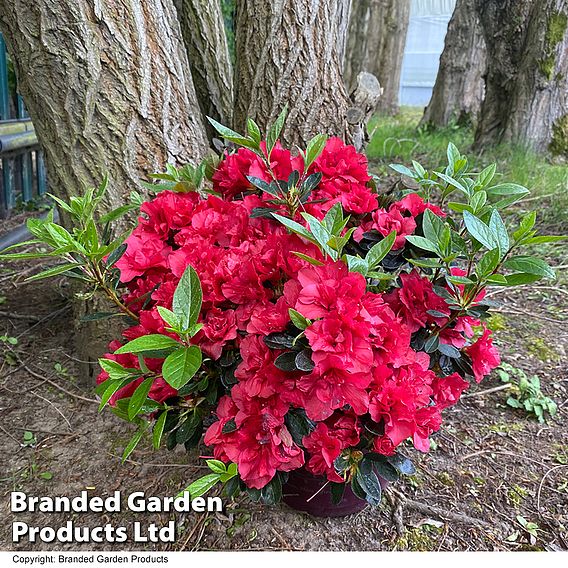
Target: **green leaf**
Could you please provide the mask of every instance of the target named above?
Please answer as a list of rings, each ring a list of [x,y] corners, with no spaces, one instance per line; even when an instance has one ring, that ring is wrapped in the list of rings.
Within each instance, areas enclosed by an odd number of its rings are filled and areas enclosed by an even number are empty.
[[[267,134],[266,144],[267,146],[267,156],[269,160],[273,149],[280,136],[284,125],[288,110],[288,105],[286,104],[284,108],[281,112],[272,126],[269,130]]]
[[[186,384],[193,377],[200,367],[202,362],[202,355],[200,349],[196,346],[183,347],[170,354],[165,360],[162,369],[163,377],[166,382],[175,389],[178,390]]]
[[[366,500],[373,505],[380,503],[382,493],[380,483],[376,474],[371,467],[371,469],[364,472],[360,469],[357,470],[356,477],[357,482],[366,494]]]
[[[415,178],[416,176],[415,172],[414,172],[407,167],[403,165],[397,164],[389,164],[389,167],[395,171],[410,178]]]
[[[247,130],[249,137],[253,139],[257,144],[260,144],[261,138],[261,133],[259,127],[253,119],[249,118],[247,120]]]
[[[112,396],[114,394],[124,386],[130,382],[129,378],[126,377],[122,379],[109,379],[100,385],[106,387],[102,393],[100,402],[98,410],[102,411]]]
[[[175,340],[167,336],[158,334],[152,334],[139,337],[127,343],[114,352],[117,354],[132,353],[143,353],[149,351],[167,350],[175,347],[179,347],[179,343]]]
[[[421,249],[430,251],[436,253],[437,255],[441,255],[438,245],[423,237],[414,235],[406,236],[406,241],[417,247]]]
[[[478,187],[483,188],[491,182],[495,175],[496,171],[496,165],[497,164],[493,163],[480,172],[477,179],[477,183]]]
[[[445,225],[444,221],[430,210],[426,209],[424,212],[422,224],[423,228],[424,237],[434,243],[438,243],[441,241],[443,233],[444,233]]]
[[[477,265],[476,269],[476,273],[480,279],[489,275],[495,270],[499,263],[501,256],[500,251],[498,247],[486,253],[480,260]]]
[[[462,157],[457,147],[450,141],[447,148],[447,153],[448,163],[452,170],[452,171],[456,171],[454,167],[456,162]]]
[[[411,460],[402,454],[397,453],[392,456],[386,457],[387,462],[403,475],[413,475],[417,472]]]
[[[493,210],[490,218],[489,227],[492,230],[497,241],[500,252],[500,258],[503,258],[509,249],[510,243],[508,233],[502,219],[497,210]]]
[[[251,138],[246,137],[239,134],[233,130],[221,124],[215,120],[208,116],[207,119],[222,137],[239,145],[253,149],[258,149],[258,144]]]
[[[134,450],[142,438],[148,426],[148,423],[144,421],[140,426],[131,439],[127,445],[123,453],[122,458],[122,462],[124,463]]]
[[[489,188],[486,191],[490,197],[497,196],[514,196],[521,197],[526,195],[530,193],[528,189],[518,184],[512,183],[502,183]]]
[[[305,238],[314,244],[318,244],[316,239],[305,227],[298,223],[290,219],[275,213],[271,214],[285,226],[293,232]]]
[[[292,255],[293,254],[299,258],[315,266],[321,266],[324,264],[323,262],[303,253],[298,252],[296,251],[292,251]]]
[[[529,284],[538,281],[543,277],[536,275],[532,274],[520,273],[516,273],[505,276],[507,284],[507,286],[515,286]]]
[[[106,371],[111,379],[121,379],[132,376],[133,374],[140,373],[140,370],[135,368],[126,368],[121,365],[117,362],[113,360],[102,358],[99,359],[99,364],[104,371]]]
[[[202,292],[199,278],[193,267],[189,265],[185,270],[178,284],[174,293],[172,305],[173,311],[178,318],[183,331],[187,331],[192,326],[196,324],[201,310],[202,300]]]
[[[165,426],[168,415],[168,410],[164,410],[166,411],[162,412],[156,421],[153,430],[153,446],[156,450],[159,449]]]
[[[518,256],[507,259],[504,263],[503,266],[508,269],[518,272],[535,275],[547,278],[555,279],[556,275],[553,269],[544,261],[538,258],[527,256]]]
[[[43,279],[56,276],[64,273],[81,266],[81,264],[77,263],[67,263],[65,264],[56,266],[41,272],[30,277],[26,278],[26,281],[31,281]]]
[[[217,484],[220,478],[219,474],[212,473],[204,476],[198,479],[192,483],[177,496],[183,496],[184,491],[189,491],[192,499],[202,496],[204,494]]]
[[[356,272],[361,274],[366,277],[369,270],[368,264],[366,260],[357,256],[349,255],[345,255],[344,258],[350,272]]]
[[[210,470],[218,474],[222,474],[227,472],[226,466],[225,465],[222,461],[214,459],[210,459],[205,461]]]
[[[463,213],[465,225],[468,231],[477,241],[490,250],[492,250],[500,245],[499,244],[493,232],[484,222],[468,211],[464,211]]]
[[[523,242],[524,245],[541,244],[557,242],[563,240],[564,240],[568,237],[564,236],[535,236],[537,237],[532,237]]]
[[[374,245],[368,252],[365,259],[370,270],[374,270],[390,251],[397,237],[396,231],[393,231],[381,241]]]
[[[450,176],[439,172],[434,172],[438,177],[444,181],[449,185],[459,190],[465,195],[469,196],[471,195],[471,191],[459,182]]]
[[[294,325],[301,330],[305,330],[310,324],[311,326],[311,321],[303,316],[303,315],[294,309],[290,307],[288,311],[291,320]]]
[[[321,153],[325,145],[327,140],[327,136],[323,134],[319,134],[315,136],[308,142],[305,156],[305,170],[307,171],[309,167]]]
[[[157,306],[158,311],[161,317],[168,326],[176,330],[180,327],[180,323],[179,319],[174,312],[162,306]]]
[[[152,386],[154,380],[153,377],[148,377],[138,386],[132,396],[131,396],[128,408],[128,414],[129,420],[133,420],[140,410],[146,401],[149,392]]]

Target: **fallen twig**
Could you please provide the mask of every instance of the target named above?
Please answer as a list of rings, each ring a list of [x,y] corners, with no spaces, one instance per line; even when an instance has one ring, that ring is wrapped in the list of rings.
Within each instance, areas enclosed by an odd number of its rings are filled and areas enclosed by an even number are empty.
[[[454,513],[435,506],[422,503],[409,499],[400,492],[394,488],[390,488],[386,491],[390,491],[399,498],[403,506],[423,514],[435,516],[443,520],[469,525],[480,526],[487,528],[493,528],[494,525],[484,520],[461,513]]]
[[[509,383],[488,389],[473,393],[462,395],[461,400],[465,399],[477,397],[492,393],[511,388],[512,384]]]
[[[549,475],[556,470],[562,468],[568,467],[568,464],[561,464],[563,465],[558,465],[551,468],[545,473],[540,482],[537,493],[537,510],[540,515],[540,505],[541,493],[544,483],[544,482]]]
[[[15,313],[4,311],[0,311],[0,317],[4,317],[8,319],[22,320],[24,321],[37,322],[41,321],[39,317],[34,315],[22,314]]]

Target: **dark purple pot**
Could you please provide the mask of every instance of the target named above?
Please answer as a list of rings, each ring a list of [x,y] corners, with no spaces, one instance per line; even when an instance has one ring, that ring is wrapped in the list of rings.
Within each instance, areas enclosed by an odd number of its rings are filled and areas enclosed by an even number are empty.
[[[331,488],[329,484],[322,489],[327,481],[325,477],[312,475],[303,468],[290,472],[288,481],[283,486],[283,493],[282,500],[292,508],[319,517],[342,517],[359,512],[368,506],[367,502],[356,497],[352,491],[350,486],[346,485],[343,497],[338,504],[333,504],[331,497]],[[381,486],[385,487],[388,481],[381,479]]]

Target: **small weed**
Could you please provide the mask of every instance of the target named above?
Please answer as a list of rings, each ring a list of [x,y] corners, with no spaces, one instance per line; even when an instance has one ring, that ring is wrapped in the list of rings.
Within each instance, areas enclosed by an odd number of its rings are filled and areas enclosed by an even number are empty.
[[[539,377],[535,375],[529,377],[523,370],[514,367],[504,362],[497,371],[502,381],[502,382],[512,384],[510,391],[512,393],[507,400],[507,404],[513,408],[520,409],[524,409],[528,414],[536,417],[540,423],[544,423],[546,414],[553,416],[557,413],[557,407],[556,403],[542,392]]]
[[[515,484],[508,490],[508,498],[511,503],[517,508],[521,505],[522,501],[526,498],[528,494],[527,490],[516,484]]]
[[[25,447],[34,447],[37,443],[36,437],[33,433],[29,431],[25,431],[23,434],[23,444],[21,444]]]

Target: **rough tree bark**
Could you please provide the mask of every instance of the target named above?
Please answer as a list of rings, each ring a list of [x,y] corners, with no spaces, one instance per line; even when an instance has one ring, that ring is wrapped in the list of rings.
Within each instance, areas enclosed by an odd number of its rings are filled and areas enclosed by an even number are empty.
[[[447,126],[452,121],[467,124],[475,121],[480,110],[484,92],[484,84],[483,77],[486,66],[485,42],[475,7],[475,0],[458,0],[448,26],[443,53],[440,58],[440,65],[431,99],[422,118],[421,124],[430,124],[437,127]]]
[[[485,97],[481,111],[474,144],[477,149],[505,141],[524,144],[540,152],[548,150],[568,157],[568,0],[475,0],[487,46],[487,67]]]
[[[204,116],[209,116],[224,124],[231,124],[233,109],[233,75],[223,17],[219,0],[175,0],[184,42],[186,46],[193,80],[200,108]],[[211,138],[214,134],[214,130],[207,122],[206,127]]]
[[[81,192],[86,188],[100,183],[107,172],[110,180],[109,205],[114,207],[123,203],[130,190],[139,186],[139,180],[150,172],[161,170],[167,161],[184,163],[201,156],[207,148],[207,141],[175,10],[171,0],[92,1],[24,0],[6,0],[0,3],[0,28],[4,35],[15,66],[19,86],[45,154],[51,190],[64,197]]]
[[[398,110],[398,99],[403,57],[410,12],[410,0],[357,0],[352,4],[344,66],[344,80],[349,93],[355,87],[359,72],[365,71],[376,75],[383,90],[383,94],[379,101],[378,108],[382,113],[395,114]]]
[[[54,0],[5,0],[0,3],[0,28],[4,35],[16,69],[19,90],[23,96],[45,154],[51,191],[66,198],[101,182],[105,174],[109,174],[108,206],[115,207],[124,203],[128,194],[148,173],[162,170],[166,161],[185,163],[204,154],[208,145],[174,6],[171,0],[133,0],[129,2],[80,0],[75,2]],[[105,350],[109,339],[120,332],[105,322],[81,323],[80,318],[85,312],[106,311],[104,300],[94,299],[88,302],[74,301],[77,349],[83,364],[82,375],[84,385],[91,385],[98,368],[94,363]]]
[[[350,139],[346,115],[349,104],[347,94],[342,82],[338,51],[339,7],[342,0],[279,0],[272,2],[261,0],[237,0],[236,35],[235,103],[234,125],[237,130],[243,131],[247,117],[253,118],[264,129],[274,121],[287,102],[289,107],[289,113],[282,139],[283,143],[303,145],[318,131]]]
[[[338,34],[337,38],[338,46],[338,57],[341,68],[343,68],[345,57],[345,53],[352,5],[352,0],[340,0],[338,8]]]

